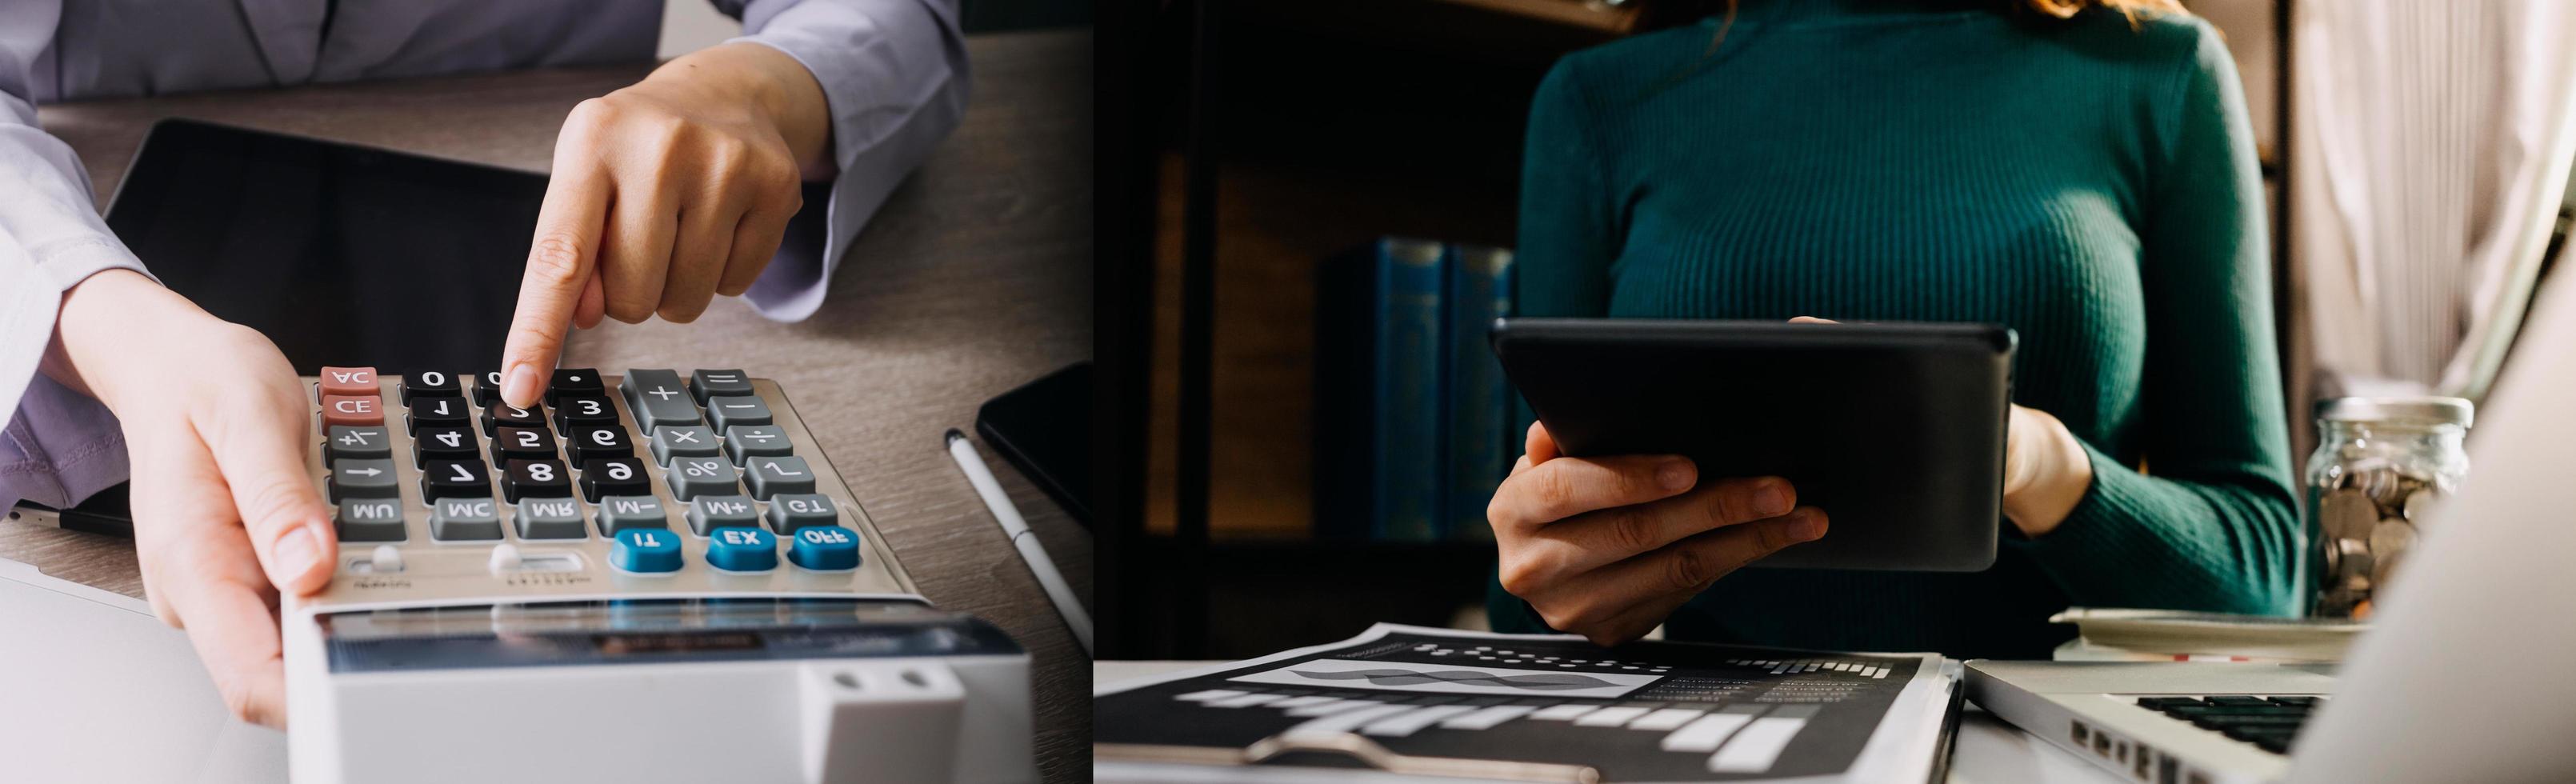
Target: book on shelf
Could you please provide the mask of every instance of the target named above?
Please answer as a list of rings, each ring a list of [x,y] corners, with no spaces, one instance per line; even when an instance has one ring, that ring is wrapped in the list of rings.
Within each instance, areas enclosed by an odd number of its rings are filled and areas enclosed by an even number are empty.
[[[1508,467],[1511,393],[1484,337],[1492,321],[1510,313],[1512,252],[1507,249],[1457,245],[1422,239],[1388,237],[1326,260],[1317,272],[1313,457],[1315,532],[1319,538],[1412,542],[1490,539],[1482,510]]]

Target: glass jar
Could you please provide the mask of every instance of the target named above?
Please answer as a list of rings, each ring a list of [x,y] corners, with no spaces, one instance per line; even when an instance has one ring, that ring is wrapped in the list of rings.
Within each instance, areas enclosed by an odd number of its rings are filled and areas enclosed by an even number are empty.
[[[2313,614],[2320,617],[2349,618],[2367,617],[2372,593],[2387,583],[2439,502],[2457,489],[2470,468],[2462,442],[2474,416],[2471,402],[2452,397],[2332,398],[2316,404],[2320,442],[2308,462],[2306,472],[2306,529],[2315,543],[2311,560],[2317,593]]]

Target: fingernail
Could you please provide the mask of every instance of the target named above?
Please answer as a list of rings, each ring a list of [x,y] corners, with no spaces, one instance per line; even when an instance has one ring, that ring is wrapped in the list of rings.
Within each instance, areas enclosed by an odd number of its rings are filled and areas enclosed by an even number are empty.
[[[1827,528],[1827,520],[1819,513],[1801,514],[1791,525],[1791,534],[1801,541],[1811,541],[1822,537]]]
[[[309,573],[322,559],[320,536],[311,525],[303,525],[279,538],[272,555],[283,576],[293,577]]]
[[[1791,510],[1791,500],[1785,487],[1777,480],[1764,481],[1756,491],[1753,503],[1755,512],[1766,517],[1784,514]]]
[[[541,392],[535,368],[530,363],[520,362],[511,366],[504,380],[504,397],[518,406],[523,402],[532,403]]]
[[[1695,469],[1688,460],[1671,460],[1658,467],[1657,477],[1663,488],[1669,491],[1677,491],[1689,488],[1695,479]]]

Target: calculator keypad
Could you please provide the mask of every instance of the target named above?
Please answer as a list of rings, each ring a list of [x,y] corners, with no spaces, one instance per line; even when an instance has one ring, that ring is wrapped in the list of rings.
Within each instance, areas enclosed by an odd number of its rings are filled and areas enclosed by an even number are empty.
[[[519,410],[498,397],[499,374],[426,371],[378,380],[372,367],[331,368],[313,384],[313,401],[322,426],[317,461],[342,540],[357,548],[389,543],[410,582],[441,574],[451,580],[469,561],[476,578],[545,573],[587,575],[586,564],[612,568],[596,577],[511,577],[508,585],[581,587],[582,580],[617,575],[732,574],[718,586],[823,589],[855,579],[877,591],[909,593],[898,566],[858,578],[813,576],[790,583],[758,582],[801,574],[847,572],[860,567],[865,543],[831,495],[820,494],[815,465],[797,451],[793,421],[782,424],[742,371],[629,369],[621,382],[590,369],[559,369],[538,405]],[[383,571],[358,563],[346,579]],[[684,578],[679,586],[700,586],[705,578]],[[397,584],[379,580],[363,586],[377,590]]]

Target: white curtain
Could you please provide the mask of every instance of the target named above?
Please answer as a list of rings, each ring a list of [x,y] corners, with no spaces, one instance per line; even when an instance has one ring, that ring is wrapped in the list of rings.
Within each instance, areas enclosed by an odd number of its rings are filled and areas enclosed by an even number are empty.
[[[2565,193],[2576,134],[2576,3],[2565,0],[2299,0],[2294,12],[2294,74],[2292,255],[2305,274],[2308,318],[2317,366],[2346,391],[2413,389],[2480,397],[2528,301],[2530,286]]]

